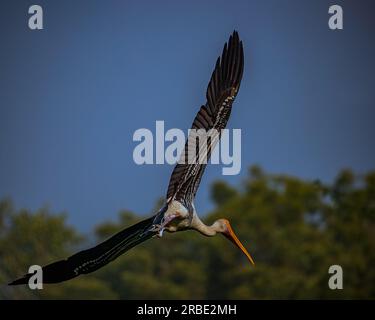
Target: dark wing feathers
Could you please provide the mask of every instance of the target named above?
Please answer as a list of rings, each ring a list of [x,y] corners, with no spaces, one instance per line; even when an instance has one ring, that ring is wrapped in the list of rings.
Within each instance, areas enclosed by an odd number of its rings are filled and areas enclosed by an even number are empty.
[[[219,131],[225,128],[231,112],[231,107],[239,89],[243,72],[244,58],[242,42],[239,39],[238,34],[235,30],[228,41],[224,46],[222,54],[217,60],[207,88],[206,95],[207,103],[201,107],[194,120],[192,125],[192,129],[204,129],[207,131],[211,129],[215,129]],[[188,205],[194,198],[206,165],[206,163],[187,164],[187,154],[196,138],[195,135],[190,134],[185,145],[184,153],[181,157],[185,157],[185,163],[178,163],[175,167],[170,179],[167,194],[167,200],[175,199],[184,201]],[[208,145],[207,160],[210,158],[211,152],[220,138],[220,132],[218,137]]]
[[[156,233],[150,229],[156,216],[153,216],[119,232],[107,240],[90,249],[81,251],[73,255],[65,260],[61,260],[50,264],[43,267],[43,283],[57,283],[71,279],[81,274],[88,274],[102,267],[115,259],[122,254],[138,244],[152,237]],[[10,283],[9,285],[14,285],[27,284],[32,274],[26,274],[26,275]]]

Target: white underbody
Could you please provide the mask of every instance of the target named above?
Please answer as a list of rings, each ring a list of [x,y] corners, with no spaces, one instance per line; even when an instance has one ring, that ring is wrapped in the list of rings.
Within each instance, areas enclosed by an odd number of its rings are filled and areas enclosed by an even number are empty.
[[[168,217],[173,218],[173,219],[166,227],[165,225],[165,230],[169,231],[170,232],[174,232],[180,230],[187,229],[190,225],[189,213],[187,208],[180,202],[176,200],[172,200],[169,204],[167,210],[164,215],[164,219],[168,219]]]

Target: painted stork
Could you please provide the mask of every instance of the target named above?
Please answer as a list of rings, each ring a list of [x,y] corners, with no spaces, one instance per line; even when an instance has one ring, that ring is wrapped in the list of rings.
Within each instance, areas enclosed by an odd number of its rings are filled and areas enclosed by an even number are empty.
[[[185,161],[176,165],[171,175],[165,203],[161,209],[153,216],[119,232],[107,240],[90,249],[81,251],[64,260],[55,262],[43,267],[43,283],[56,283],[68,280],[83,274],[87,274],[93,272],[109,263],[133,247],[155,236],[161,237],[164,231],[173,232],[187,230],[195,230],[206,236],[213,236],[220,233],[233,242],[246,256],[253,266],[255,262],[237,237],[227,219],[219,219],[209,226],[203,223],[197,215],[193,202],[201,179],[207,163],[192,163]],[[202,129],[206,130],[215,129],[216,135],[211,138],[207,154],[208,159],[215,145],[220,138],[221,130],[225,128],[230,115],[233,102],[238,92],[242,78],[244,61],[243,46],[236,31],[234,31],[229,40],[224,46],[221,57],[218,58],[206,92],[206,104],[201,107],[192,124],[192,129]],[[28,274],[10,283],[12,285],[27,284],[32,274]],[[189,151],[189,146],[196,137],[189,134],[184,151]]]

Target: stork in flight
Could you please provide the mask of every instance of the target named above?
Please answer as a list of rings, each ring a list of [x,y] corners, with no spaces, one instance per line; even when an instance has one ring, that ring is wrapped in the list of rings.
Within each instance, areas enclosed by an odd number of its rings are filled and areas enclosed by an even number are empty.
[[[57,261],[43,267],[43,283],[56,283],[68,280],[83,274],[87,274],[93,272],[109,263],[133,247],[155,236],[161,237],[164,231],[173,232],[187,230],[195,230],[206,236],[213,236],[220,233],[233,242],[246,256],[250,262],[254,265],[252,258],[235,234],[228,220],[224,219],[219,219],[209,226],[203,223],[197,215],[193,202],[201,179],[207,163],[190,163],[185,161],[176,165],[172,173],[169,184],[165,203],[161,209],[153,216],[119,232],[107,240],[90,249],[81,251],[64,260]],[[220,138],[221,130],[225,128],[230,115],[233,102],[238,92],[243,72],[244,58],[242,42],[239,38],[238,34],[235,30],[228,41],[224,46],[221,57],[218,58],[206,92],[207,103],[201,107],[192,124],[192,129],[203,129],[207,131],[214,129],[215,136],[211,136],[210,144],[207,151],[207,160],[210,156],[211,152]],[[32,274],[29,273],[9,284],[12,285],[27,284]],[[183,154],[191,150],[191,142],[197,138],[193,134],[189,134]]]

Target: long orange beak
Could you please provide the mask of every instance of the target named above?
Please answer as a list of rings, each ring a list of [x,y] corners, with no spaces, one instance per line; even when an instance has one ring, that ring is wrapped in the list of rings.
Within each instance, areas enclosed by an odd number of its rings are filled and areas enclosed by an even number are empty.
[[[251,264],[255,266],[254,260],[246,249],[242,244],[234,232],[229,222],[229,221],[226,220],[225,223],[227,227],[227,232],[223,233],[223,235],[227,238],[239,248],[246,256],[250,262]]]

